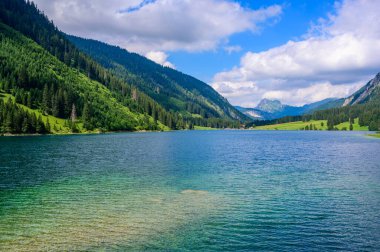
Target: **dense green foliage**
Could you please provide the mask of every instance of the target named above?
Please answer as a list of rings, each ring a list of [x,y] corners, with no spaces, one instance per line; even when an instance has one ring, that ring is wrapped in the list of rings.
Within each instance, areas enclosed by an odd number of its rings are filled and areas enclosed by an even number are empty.
[[[38,109],[47,114],[62,118],[81,117],[84,109],[87,117],[84,118],[87,129],[100,128],[107,130],[125,130],[146,129],[155,129],[156,126],[150,123],[150,119],[136,113],[132,113],[128,108],[123,106],[114,98],[109,90],[99,83],[90,79],[76,70],[65,65],[34,42],[8,27],[0,23],[0,87],[7,92],[11,92],[16,97],[16,102],[27,106],[33,109]]]
[[[73,131],[75,131],[75,121],[82,121],[84,129],[91,130],[95,129],[110,130],[153,130],[193,128],[195,124],[203,126],[222,127],[238,127],[240,122],[219,116],[210,118],[205,114],[199,118],[188,117],[174,110],[167,109],[135,86],[128,83],[114,72],[105,68],[80,51],[36,7],[33,3],[20,0],[2,0],[0,4],[0,21],[5,24],[0,24],[0,88],[13,95],[17,103],[53,116],[70,120],[73,124]],[[177,100],[170,101],[174,104]],[[205,98],[205,103],[209,102]],[[190,102],[187,106],[192,106]]]
[[[4,99],[0,99],[0,134],[7,133],[15,133],[32,134],[37,133],[42,134],[50,132],[50,126],[48,122],[45,126],[40,115],[37,118],[36,114],[32,113],[32,114],[26,111],[16,104],[9,98],[6,102]]]

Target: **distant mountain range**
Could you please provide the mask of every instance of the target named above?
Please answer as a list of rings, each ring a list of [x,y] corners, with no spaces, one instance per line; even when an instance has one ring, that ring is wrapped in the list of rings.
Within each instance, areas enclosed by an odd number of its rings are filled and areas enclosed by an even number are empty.
[[[380,82],[380,72],[376,76],[365,85],[353,94],[346,98],[330,98],[320,101],[304,105],[305,106],[292,106],[283,104],[278,100],[273,100],[265,99],[261,100],[259,104],[254,108],[246,108],[238,106],[234,107],[246,115],[255,120],[271,120],[281,118],[287,116],[296,116],[300,115],[309,114],[316,111],[328,109],[332,108],[336,108],[358,104],[362,104],[372,100],[379,96]]]
[[[303,106],[292,106],[283,104],[278,100],[273,100],[265,99],[261,100],[259,104],[254,108],[245,108],[238,106],[236,106],[237,109],[251,118],[257,120],[270,120],[279,118],[287,116],[294,116],[301,115],[324,109],[332,108],[337,106],[341,106],[342,102],[340,99],[333,98],[329,98],[318,102],[307,104]]]

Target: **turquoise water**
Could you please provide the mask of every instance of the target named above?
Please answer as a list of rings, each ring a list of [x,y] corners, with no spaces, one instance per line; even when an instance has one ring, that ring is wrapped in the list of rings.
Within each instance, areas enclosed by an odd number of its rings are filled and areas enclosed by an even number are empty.
[[[0,251],[93,251],[155,250],[172,251],[337,251],[380,251],[380,140],[364,137],[365,133],[343,132],[217,131],[183,131],[162,133],[131,133],[82,136],[0,137]]]

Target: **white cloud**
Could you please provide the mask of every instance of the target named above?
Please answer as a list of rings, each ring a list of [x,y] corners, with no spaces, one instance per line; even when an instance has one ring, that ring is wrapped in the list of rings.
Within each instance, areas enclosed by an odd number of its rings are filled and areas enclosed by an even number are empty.
[[[316,83],[304,88],[300,88],[292,90],[280,90],[268,91],[264,92],[262,96],[263,98],[280,100],[283,101],[285,100],[289,103],[295,105],[302,105],[306,103],[310,103],[320,101],[327,98],[336,97],[344,97],[348,96],[352,93],[360,88],[364,84],[361,82],[352,84],[342,85],[332,85],[329,81],[324,83]]]
[[[239,66],[229,71],[216,74],[212,86],[218,90],[218,83],[227,83],[236,93],[225,94],[234,104],[255,104],[262,98],[276,98],[290,104],[302,104],[329,97],[343,97],[354,91],[359,81],[363,86],[368,79],[380,70],[380,20],[377,13],[380,8],[380,1],[364,0],[348,0],[336,5],[336,14],[332,15],[326,20],[321,20],[317,26],[313,26],[302,41],[291,41],[281,46],[257,53],[253,52],[246,53],[242,58]],[[236,98],[241,90],[237,88],[240,82],[254,82],[257,89],[251,93],[250,99],[244,94],[240,99]]]
[[[242,50],[241,46],[236,45],[234,46],[226,46],[223,48],[228,54],[237,53],[235,52],[240,52]]]
[[[249,30],[254,32],[260,29],[259,25],[269,19],[278,18],[282,10],[281,6],[275,5],[263,9],[255,10],[244,8],[238,3],[231,0],[139,0],[54,0],[33,0],[54,22],[63,31],[74,35],[101,40],[109,43],[118,45],[127,49],[144,54],[150,51],[168,51],[181,50],[192,51],[213,50],[225,41],[230,35]]]
[[[269,89],[265,87],[259,87],[256,83],[247,81],[233,82],[226,81],[224,82],[215,82],[211,85],[215,89],[229,100],[233,104],[237,104],[241,106],[251,108],[255,107],[260,99],[264,98],[283,101],[288,104],[299,106],[309,103],[320,101],[327,98],[331,98],[344,97],[348,96],[358,89],[363,85],[362,81],[347,84],[333,85],[329,82],[317,82],[307,86],[298,88],[274,89]],[[252,96],[259,97],[257,100],[252,99]],[[270,84],[274,86],[276,85],[276,81]],[[277,81],[277,83],[281,83],[281,81]]]
[[[159,51],[150,51],[144,56],[151,60],[155,62],[164,66],[169,67],[175,69],[175,65],[168,61],[167,60],[168,56],[165,52]]]

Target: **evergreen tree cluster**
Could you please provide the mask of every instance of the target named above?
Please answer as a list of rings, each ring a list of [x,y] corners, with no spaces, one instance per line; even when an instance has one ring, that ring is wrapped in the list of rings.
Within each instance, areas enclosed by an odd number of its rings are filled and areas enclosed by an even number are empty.
[[[310,125],[306,125],[302,130],[318,130],[316,125],[311,123]]]
[[[16,103],[22,104],[31,108],[39,110],[43,113],[66,119],[70,117],[73,105],[77,111],[77,115],[81,117],[85,102],[91,104],[88,113],[89,117],[85,118],[87,129],[98,128],[109,130],[133,130],[139,123],[137,116],[133,114],[126,108],[114,101],[110,92],[99,84],[87,78],[74,69],[68,67],[30,40],[28,40],[20,34],[0,23],[0,89],[15,96]]]
[[[26,111],[16,104],[9,98],[6,102],[4,99],[0,99],[0,133],[2,134],[6,133],[17,134],[33,134],[37,133],[41,134],[50,133],[50,126],[48,121],[46,124],[42,121],[41,115],[37,117],[35,113],[30,113]]]

